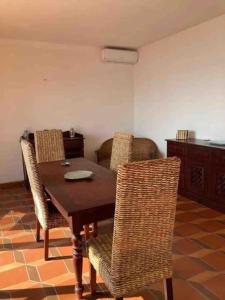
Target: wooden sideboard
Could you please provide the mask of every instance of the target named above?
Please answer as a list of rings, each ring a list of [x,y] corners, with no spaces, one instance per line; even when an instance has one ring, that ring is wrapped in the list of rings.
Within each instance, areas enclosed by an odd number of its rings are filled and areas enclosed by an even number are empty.
[[[207,141],[194,139],[190,139],[186,141],[171,139],[167,139],[167,156],[178,156],[181,160],[181,167],[179,187],[179,193],[184,196],[197,201],[205,205],[223,212],[225,212],[225,147],[216,146],[212,145]]]
[[[84,138],[82,134],[76,133],[75,134],[74,138],[70,138],[70,133],[69,131],[65,131],[64,133],[63,131],[63,138],[65,153],[66,159],[74,158],[79,157],[83,157],[84,155]],[[23,159],[24,184],[25,183],[26,188],[29,189],[29,182],[25,165]],[[35,150],[34,134],[33,133],[29,133],[28,140],[29,141],[33,144]]]

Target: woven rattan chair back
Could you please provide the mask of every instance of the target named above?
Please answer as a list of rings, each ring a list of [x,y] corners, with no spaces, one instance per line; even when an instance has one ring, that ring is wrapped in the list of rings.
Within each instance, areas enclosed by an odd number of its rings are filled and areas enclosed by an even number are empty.
[[[37,164],[35,155],[33,147],[31,143],[26,140],[22,139],[21,141],[21,145],[25,164],[29,180],[31,190],[34,202],[35,209],[35,213],[43,229],[47,229],[48,225],[47,223],[48,217],[48,211],[46,201],[45,201],[43,188],[40,179]]]
[[[172,277],[172,241],[176,207],[177,192],[179,176],[180,162],[179,158],[169,158],[147,161],[135,162],[119,167],[118,172],[114,230],[112,251],[111,274],[113,288],[116,295],[123,295],[135,290],[140,289],[148,285],[152,282],[166,278]]]
[[[132,155],[132,151],[133,137],[131,134],[121,133],[115,133],[113,140],[112,151],[110,165],[110,169],[116,172],[117,172],[118,168],[119,165],[127,163],[131,161]]]
[[[36,157],[38,163],[45,162],[61,160],[65,160],[65,155],[64,148],[62,131],[54,129],[52,130],[37,131],[34,133],[35,141]]]

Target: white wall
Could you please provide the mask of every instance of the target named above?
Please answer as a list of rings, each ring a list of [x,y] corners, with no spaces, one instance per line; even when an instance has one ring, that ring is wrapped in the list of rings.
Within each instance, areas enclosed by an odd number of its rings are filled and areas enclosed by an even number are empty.
[[[43,43],[0,40],[0,182],[8,182],[22,179],[21,156],[18,140],[24,129],[32,130],[48,128],[61,128],[65,130],[72,127],[85,135],[85,156],[94,159],[94,150],[106,139],[112,136],[116,130],[133,131],[133,122],[135,135],[153,138],[164,155],[166,150],[165,138],[174,138],[177,129],[188,129],[196,132],[196,137],[202,138],[225,139],[225,15],[147,46],[140,49],[140,59],[133,72],[133,66],[116,64],[104,64],[100,62],[100,49],[90,47],[66,46]]]
[[[18,139],[25,129],[32,131],[39,129],[61,128],[66,130],[73,126],[76,131],[83,133],[85,137],[85,156],[94,159],[94,152],[105,139],[112,137],[113,133],[118,130],[133,131],[133,71],[132,66],[117,64],[105,64],[100,61],[100,49],[89,47],[75,47],[41,43],[18,42],[2,41],[0,43],[0,166],[0,182],[6,182],[22,180],[21,154]]]
[[[158,145],[164,155],[166,151],[166,144],[164,140],[167,138],[174,138],[177,129],[187,129],[195,131],[197,138],[225,139],[225,15],[222,16],[147,46],[140,49],[140,62],[135,66],[134,77],[135,119],[134,123],[136,135],[145,136],[153,139]]]

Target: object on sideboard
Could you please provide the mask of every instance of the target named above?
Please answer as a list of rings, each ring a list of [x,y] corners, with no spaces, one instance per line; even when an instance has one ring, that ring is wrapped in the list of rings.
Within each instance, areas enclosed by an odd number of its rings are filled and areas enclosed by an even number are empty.
[[[179,184],[179,194],[186,197],[197,201],[206,206],[225,212],[225,146],[210,145],[209,141],[196,139],[189,139],[185,141],[180,141],[173,139],[169,139],[167,142],[167,157],[176,156],[181,159],[181,168]]]
[[[84,155],[84,139],[83,135],[75,132],[74,137],[72,138],[70,138],[70,132],[68,131],[64,131],[63,134],[63,139],[65,154],[65,158],[67,159],[79,157],[83,157]],[[26,169],[23,160],[23,165],[24,181],[26,188],[29,189],[29,182]],[[34,134],[34,133],[29,133],[27,140],[33,144],[33,145],[35,149]]]
[[[179,140],[187,140],[188,138],[188,130],[177,130],[176,139]]]
[[[151,139],[143,138],[134,138],[133,143],[132,156],[132,160],[135,161],[154,159],[158,158],[159,154],[158,149],[156,145]],[[99,164],[107,168],[111,167],[110,166],[110,160],[111,156],[113,139],[112,138],[105,141],[96,152],[97,160],[98,164]]]
[[[74,128],[70,128],[70,138],[74,138],[75,136],[75,132]]]

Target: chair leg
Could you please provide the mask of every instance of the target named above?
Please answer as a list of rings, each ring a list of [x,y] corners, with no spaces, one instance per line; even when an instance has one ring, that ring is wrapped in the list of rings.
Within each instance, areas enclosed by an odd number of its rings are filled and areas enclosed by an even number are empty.
[[[97,223],[96,222],[92,224],[92,233],[93,237],[97,237]]]
[[[39,221],[37,217],[36,219],[36,241],[39,242],[40,242],[40,226],[41,228]]]
[[[90,277],[90,284],[91,294],[94,295],[96,294],[96,271],[92,265],[91,262],[89,267]]]
[[[164,279],[164,288],[165,300],[173,300],[173,291],[172,278],[166,278],[168,279]]]
[[[85,238],[87,241],[90,237],[90,226],[88,225],[84,225],[83,227],[84,229]],[[92,229],[92,234],[95,238],[97,235],[97,223],[94,223],[91,225]]]
[[[44,258],[47,262],[48,258],[49,242],[49,231],[50,230],[46,229],[44,231]]]
[[[85,240],[88,240],[90,236],[90,234],[89,225],[84,225],[83,228],[84,228]]]

